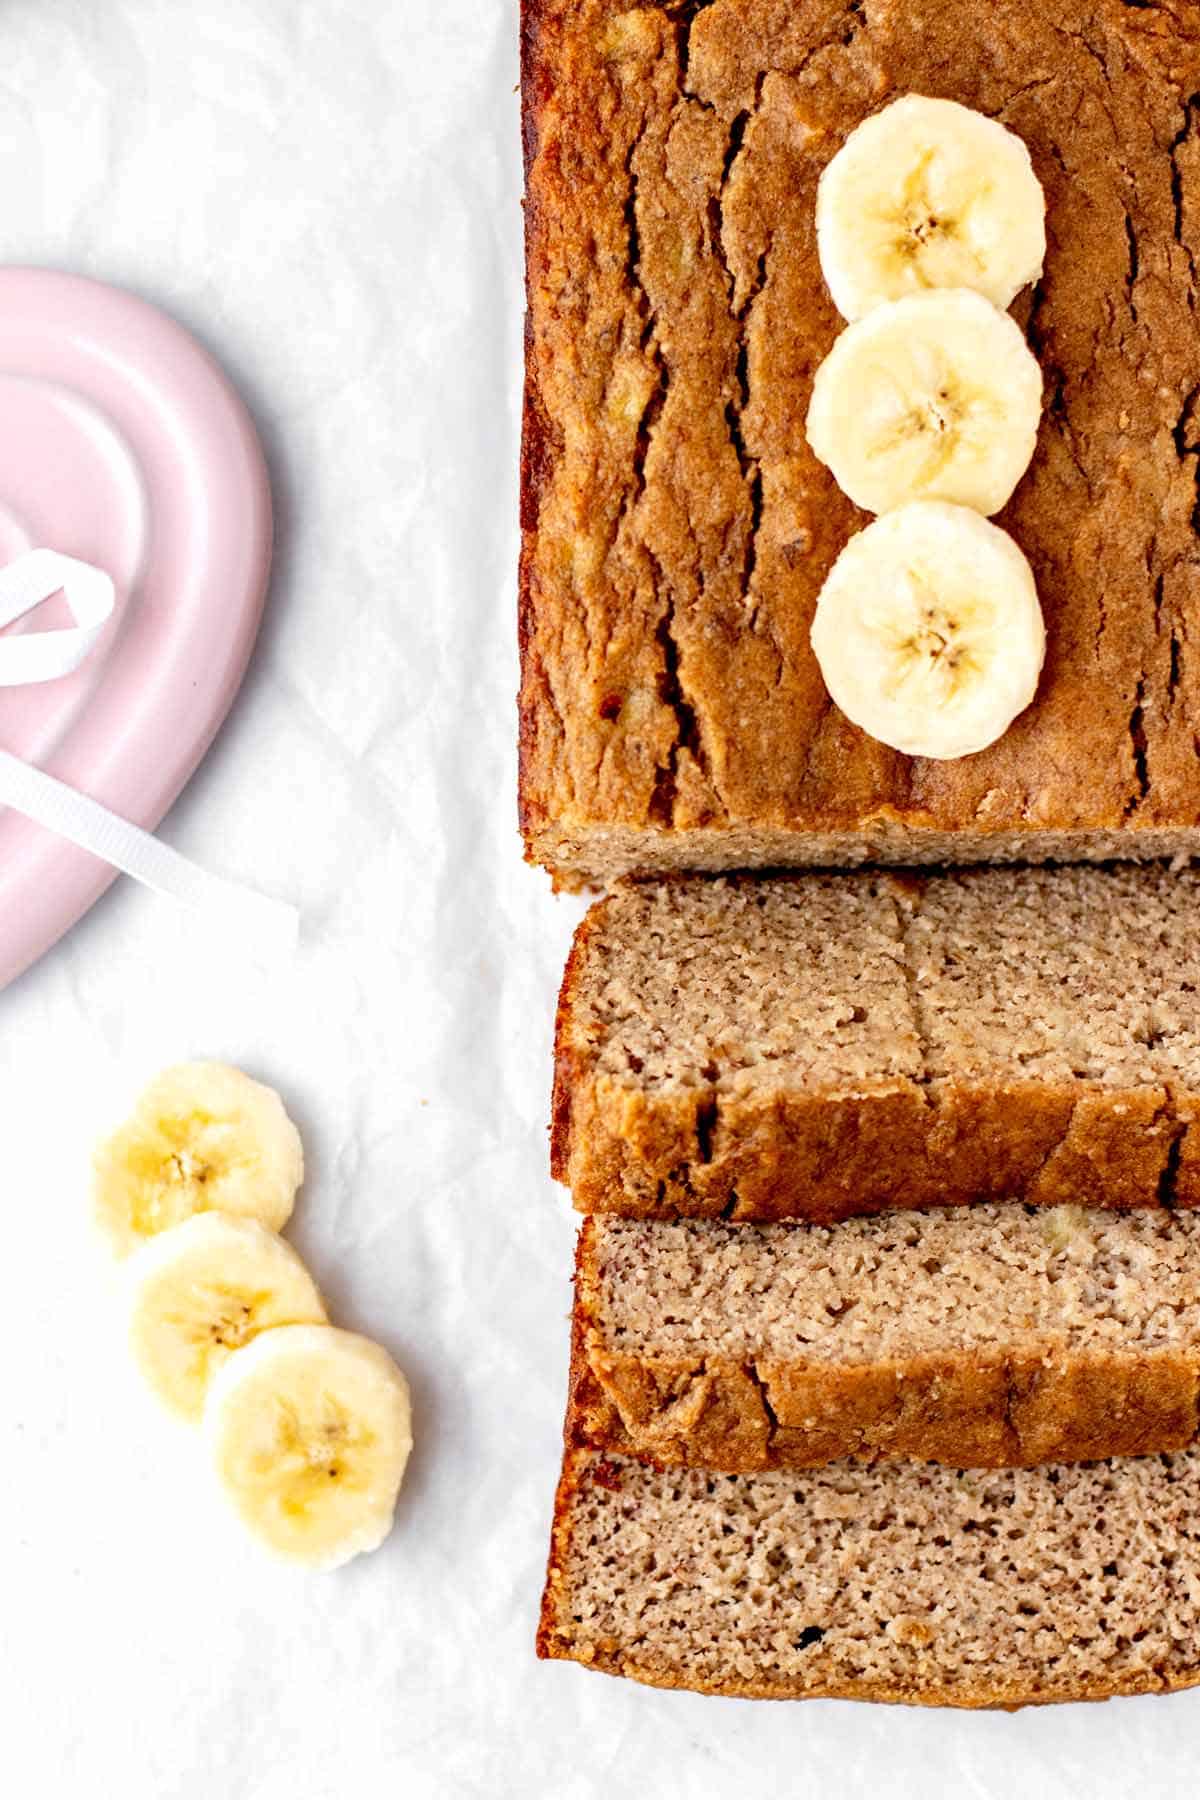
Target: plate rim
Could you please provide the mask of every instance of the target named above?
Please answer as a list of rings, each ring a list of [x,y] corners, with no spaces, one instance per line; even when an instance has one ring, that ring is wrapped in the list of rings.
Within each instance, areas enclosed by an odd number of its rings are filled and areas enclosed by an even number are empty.
[[[114,715],[119,703],[122,661],[140,654],[136,634],[122,633],[105,664],[104,677],[43,767],[145,829],[156,829],[206,757],[242,685],[261,626],[274,558],[274,516],[267,459],[249,408],[214,355],[167,311],[127,289],[89,276],[24,265],[0,267],[0,334],[21,309],[42,332],[62,328],[75,343],[84,337],[123,349],[140,379],[166,398],[166,411],[185,422],[185,444],[205,474],[207,498],[217,494],[230,503],[238,552],[246,555],[246,578],[227,602],[225,652],[190,669],[192,728],[178,746],[151,769],[145,755],[149,728],[169,713],[177,680],[159,660],[160,675],[133,730],[123,730]],[[0,990],[36,963],[91,909],[118,877],[117,869],[0,807],[0,836],[12,836],[4,879],[6,920],[0,918]],[[181,633],[160,634],[156,656],[169,664],[179,636],[196,635],[196,621],[190,614]],[[85,333],[78,331],[79,314],[89,320]]]

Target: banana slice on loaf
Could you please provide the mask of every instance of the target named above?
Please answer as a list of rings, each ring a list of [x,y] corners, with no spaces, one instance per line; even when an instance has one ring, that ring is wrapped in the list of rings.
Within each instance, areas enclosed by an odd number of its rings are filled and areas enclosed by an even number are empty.
[[[1045,654],[1045,630],[1033,572],[1013,538],[972,510],[938,501],[921,501],[888,513],[851,538],[835,563],[819,596],[810,640],[831,697],[852,722],[878,740],[908,755],[947,760],[980,751],[1003,734],[1034,697]]]
[[[947,500],[990,516],[1005,505],[1033,457],[1040,420],[1043,383],[1040,368],[1013,319],[967,289],[921,294],[879,307],[843,332],[817,371],[806,425],[810,445],[855,505],[878,514],[921,498]]]
[[[847,320],[857,320],[882,303],[931,288],[971,288],[1002,310],[1042,272],[1046,247],[1044,194],[1023,140],[996,121],[954,101],[909,94],[860,123],[823,172],[818,189],[816,212],[818,256],[836,307]]]

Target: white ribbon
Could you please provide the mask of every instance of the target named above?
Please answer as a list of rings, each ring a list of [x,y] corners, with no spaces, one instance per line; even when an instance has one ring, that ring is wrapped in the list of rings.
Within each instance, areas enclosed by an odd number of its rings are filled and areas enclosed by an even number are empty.
[[[293,948],[299,936],[299,915],[294,908],[205,871],[146,832],[70,786],[0,750],[0,802],[101,859],[164,896],[216,919],[233,933],[263,945]],[[62,591],[75,622],[72,627],[0,637],[0,688],[45,682],[73,673],[90,653],[115,607],[115,588],[109,575],[91,565],[47,549],[35,549],[0,570],[0,630]]]
[[[0,640],[0,688],[47,682],[75,672],[94,646],[115,607],[115,588],[110,576],[93,566],[46,549],[30,550],[0,572],[0,630],[33,610],[57,593],[63,592],[76,623],[74,628],[15,635]]]

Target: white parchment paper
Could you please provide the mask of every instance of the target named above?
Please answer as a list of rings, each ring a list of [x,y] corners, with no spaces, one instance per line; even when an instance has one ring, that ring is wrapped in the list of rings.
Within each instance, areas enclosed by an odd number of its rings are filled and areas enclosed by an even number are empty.
[[[215,869],[298,901],[307,935],[294,964],[260,967],[124,882],[46,960],[0,997],[0,1176],[5,1272],[0,1348],[0,1748],[13,1800],[341,1800],[841,1795],[1104,1796],[1191,1790],[1200,1743],[1200,1697],[978,1717],[838,1705],[776,1706],[665,1695],[533,1659],[533,1642],[565,1391],[572,1215],[546,1171],[552,1001],[577,908],[521,863],[515,824],[515,555],[521,299],[516,0],[0,0],[0,229],[5,259],[76,269],[128,285],[189,323],[237,378],[258,419],[272,465],[280,544],[265,633],[246,688],[214,751],[163,829],[166,839]],[[311,1173],[292,1228],[341,1321],[381,1337],[413,1376],[419,1437],[395,1532],[383,1551],[334,1576],[304,1577],[266,1563],[213,1500],[198,1442],[157,1414],[130,1371],[112,1275],[85,1221],[88,1144],[159,1065],[193,1054],[231,1058],[281,1087],[306,1136]]]

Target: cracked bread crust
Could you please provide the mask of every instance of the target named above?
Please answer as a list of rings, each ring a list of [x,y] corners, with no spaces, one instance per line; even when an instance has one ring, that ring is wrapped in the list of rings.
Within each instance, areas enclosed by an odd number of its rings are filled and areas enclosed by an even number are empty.
[[[549,1560],[537,1637],[537,1653],[663,1688],[768,1699],[841,1698],[966,1708],[999,1708],[1175,1691],[1200,1683],[1195,1555],[1200,1528],[1200,1453],[965,1475],[933,1465],[835,1466],[820,1471],[742,1476],[671,1470],[568,1448],[556,1497]]]
[[[1115,1207],[1200,1205],[1200,965],[1195,939],[1200,873],[1152,867],[992,870],[924,878],[866,874],[672,879],[621,883],[580,922],[558,1000],[551,1148],[553,1175],[570,1186],[577,1210],[644,1218],[803,1219],[824,1223],[884,1209],[959,1205],[983,1199]]]
[[[1200,651],[1190,621],[1200,595],[1196,518],[1200,420],[1196,258],[1200,248],[1200,17],[1188,0],[1133,7],[1116,0],[994,0],[985,10],[951,0],[679,0],[524,0],[523,83],[527,186],[527,381],[522,463],[521,812],[528,853],[567,886],[606,881],[625,870],[892,861],[1189,856],[1200,850]],[[840,328],[817,265],[812,209],[819,172],[861,118],[905,90],[944,95],[1000,118],[1026,140],[1048,197],[1046,277],[1014,309],[1045,369],[1047,407],[1033,464],[1001,518],[1033,562],[1047,619],[1050,652],[1037,701],[995,747],[951,764],[904,758],[856,731],[830,703],[807,640],[815,599],[838,549],[864,521],[812,456],[802,430],[813,374]]]
[[[566,1444],[650,1461],[738,1473],[819,1466],[845,1458],[907,1458],[965,1468],[1018,1467],[1182,1450],[1197,1438],[1200,1385],[1196,1219],[1064,1212],[1034,1217],[1017,1208],[984,1206],[949,1225],[901,1217],[838,1227],[837,1238],[806,1228],[584,1221],[577,1245]],[[872,1327],[856,1339],[852,1314]]]

